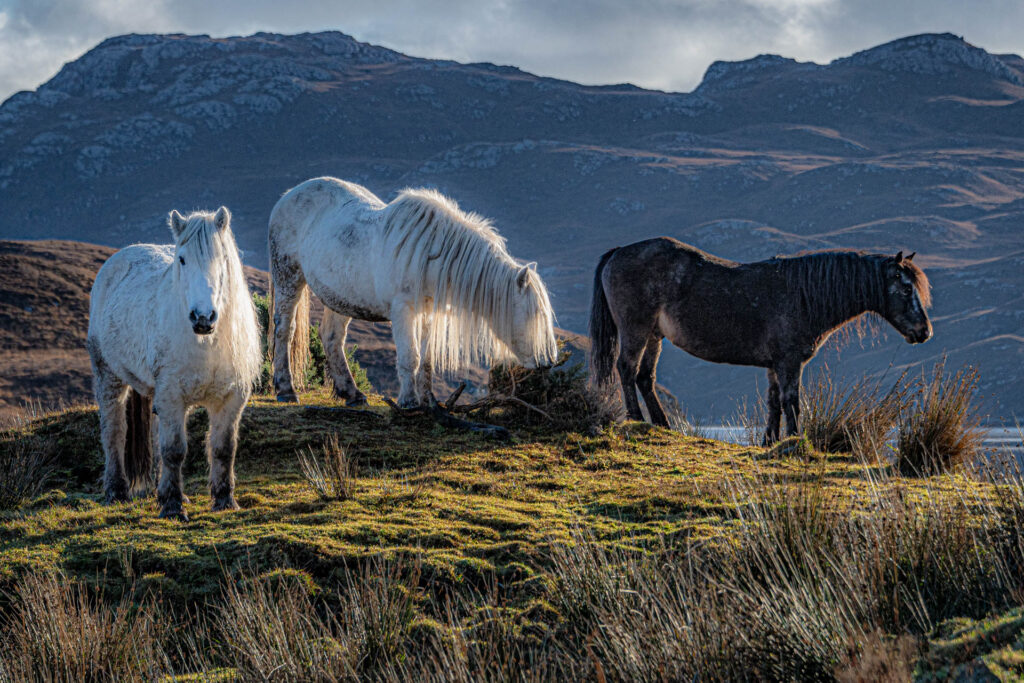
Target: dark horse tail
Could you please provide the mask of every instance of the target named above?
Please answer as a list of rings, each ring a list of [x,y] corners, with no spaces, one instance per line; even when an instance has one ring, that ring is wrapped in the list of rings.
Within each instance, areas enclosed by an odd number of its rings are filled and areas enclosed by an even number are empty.
[[[124,468],[131,492],[147,489],[151,483],[152,457],[151,423],[152,409],[152,399],[144,396],[133,389],[130,389],[126,407],[126,417],[127,427],[124,457]]]
[[[618,332],[608,304],[602,281],[602,274],[607,262],[619,247],[617,247],[602,255],[595,271],[589,327],[589,334],[591,341],[590,366],[591,380],[599,386],[608,383],[612,378],[612,374],[618,354]]]

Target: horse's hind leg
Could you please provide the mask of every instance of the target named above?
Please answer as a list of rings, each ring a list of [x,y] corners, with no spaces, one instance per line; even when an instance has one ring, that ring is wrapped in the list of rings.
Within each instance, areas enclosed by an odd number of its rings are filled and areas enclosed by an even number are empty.
[[[637,395],[637,377],[639,364],[644,354],[648,338],[646,334],[642,335],[629,332],[627,326],[619,326],[619,337],[620,352],[617,364],[617,368],[620,378],[627,415],[630,420],[643,421],[643,416]]]
[[[661,353],[662,339],[661,335],[652,335],[648,340],[643,356],[640,363],[636,382],[646,405],[653,425],[668,427],[669,423],[662,405],[657,395],[656,382],[656,373],[657,363]]]
[[[337,397],[344,399],[347,406],[358,406],[367,404],[367,398],[358,388],[355,381],[348,363],[345,346],[348,328],[352,318],[338,313],[330,309],[325,308],[324,315],[320,328],[321,337],[324,345],[328,368],[333,380],[334,392]]]
[[[126,403],[128,387],[109,370],[98,354],[93,352],[94,392],[99,410],[101,441],[105,456],[104,483],[105,498],[107,503],[125,502],[130,499],[130,486],[125,469],[124,457],[127,434]]]
[[[778,441],[780,429],[781,411],[780,391],[778,378],[774,369],[768,369],[767,373],[768,377],[768,392],[767,405],[768,411],[767,424],[764,439],[762,445],[767,446],[771,445]]]
[[[297,402],[297,397],[294,390],[290,364],[291,344],[295,331],[295,312],[305,286],[305,280],[299,268],[283,257],[271,259],[271,267],[274,286],[274,309],[271,313],[274,320],[274,333],[273,382],[278,401],[287,402]]]
[[[207,453],[210,471],[210,488],[213,511],[230,510],[239,509],[234,497],[235,481],[234,468],[239,422],[248,397],[246,393],[234,394],[221,405],[208,408],[210,416],[210,424],[207,440]]]

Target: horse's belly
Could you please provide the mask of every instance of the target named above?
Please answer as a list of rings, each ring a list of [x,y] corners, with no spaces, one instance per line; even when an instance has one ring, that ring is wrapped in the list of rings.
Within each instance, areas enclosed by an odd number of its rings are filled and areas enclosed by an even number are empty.
[[[360,292],[354,287],[348,291],[340,291],[340,287],[328,285],[314,278],[307,278],[307,282],[315,294],[319,297],[326,307],[340,314],[361,320],[376,322],[383,322],[389,320],[387,313],[376,301],[372,301],[366,296],[360,296]]]
[[[679,321],[662,311],[658,319],[660,331],[674,345],[694,356],[709,362],[764,367],[771,363],[767,347],[760,343],[761,334],[752,334],[740,326],[719,324],[718,322],[694,320]]]

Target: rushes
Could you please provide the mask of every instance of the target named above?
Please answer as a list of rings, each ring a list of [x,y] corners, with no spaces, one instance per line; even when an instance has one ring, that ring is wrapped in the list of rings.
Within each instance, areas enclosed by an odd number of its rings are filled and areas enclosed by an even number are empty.
[[[2,618],[4,637],[0,647],[0,681],[105,681],[109,680],[146,681],[162,678],[165,660],[160,643],[161,628],[155,607],[150,603],[135,605],[125,598],[112,607],[103,603],[103,595],[93,596],[83,585],[70,582],[64,575],[50,574],[38,575],[28,574],[21,581],[13,597],[14,608]]]
[[[0,440],[0,510],[7,510],[15,508],[25,500],[38,495],[43,489],[53,473],[56,449],[54,444],[48,441],[38,443],[34,440],[24,440],[12,438]]]
[[[935,365],[931,378],[923,377],[917,384],[915,393],[899,415],[898,442],[898,465],[901,472],[910,475],[928,475],[957,468],[970,463],[980,452],[983,436],[980,430],[980,417],[972,402],[978,383],[978,371],[967,366],[950,375],[943,360]]]
[[[849,452],[859,455],[872,445],[883,444],[896,423],[906,392],[902,375],[884,395],[878,382],[873,383],[866,376],[844,386],[838,386],[833,380],[827,367],[823,367],[813,383],[802,392],[801,411],[803,428],[814,449],[828,453]]]
[[[328,436],[319,450],[300,451],[298,457],[301,470],[306,482],[321,500],[329,501],[333,500],[342,501],[348,500],[353,495],[355,487],[355,463],[340,444],[337,433]]]

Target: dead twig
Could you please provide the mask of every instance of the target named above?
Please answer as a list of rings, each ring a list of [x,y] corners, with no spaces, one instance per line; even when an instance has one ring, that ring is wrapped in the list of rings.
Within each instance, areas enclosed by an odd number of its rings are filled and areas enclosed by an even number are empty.
[[[475,422],[458,418],[439,404],[432,397],[428,406],[406,409],[400,407],[388,398],[384,396],[384,400],[395,413],[402,416],[427,415],[433,418],[436,423],[448,428],[479,433],[503,441],[511,441],[511,434],[507,429],[501,426]]]
[[[455,407],[454,411],[468,413],[477,410],[502,406],[503,405],[518,405],[539,414],[550,422],[554,421],[551,415],[545,411],[517,397],[502,394],[489,396],[474,402]]]

